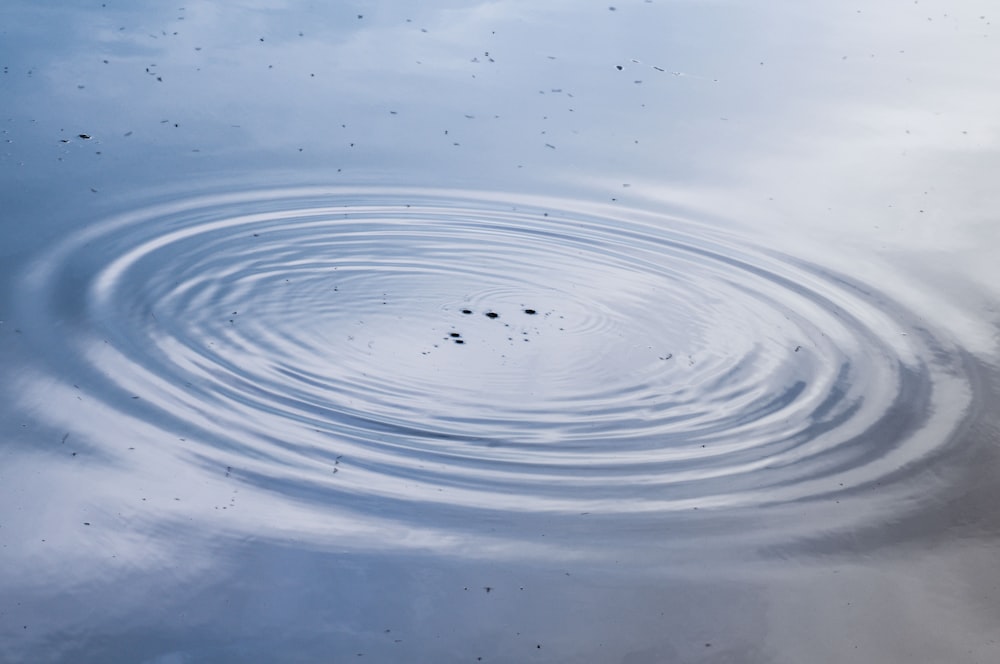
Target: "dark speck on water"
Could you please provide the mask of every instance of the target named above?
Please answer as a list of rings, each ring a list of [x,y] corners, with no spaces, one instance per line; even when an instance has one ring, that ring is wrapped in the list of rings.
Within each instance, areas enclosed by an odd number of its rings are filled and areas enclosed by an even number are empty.
[[[499,317],[499,314],[491,311],[485,314],[488,318],[495,319]]]
[[[461,313],[466,314],[470,314],[474,313],[470,310],[468,309],[463,309],[461,312]]]
[[[524,313],[530,315],[534,315],[537,313],[536,310],[529,308],[525,309],[524,308]]]

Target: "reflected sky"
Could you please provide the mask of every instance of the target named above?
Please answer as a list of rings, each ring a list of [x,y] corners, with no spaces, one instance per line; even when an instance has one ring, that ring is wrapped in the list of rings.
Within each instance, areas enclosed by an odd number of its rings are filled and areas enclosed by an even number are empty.
[[[352,2],[33,3],[11,0],[0,6],[0,626],[0,660],[178,662],[364,660],[698,662],[993,661],[1000,597],[991,581],[998,551],[998,297],[996,167],[1000,152],[1000,59],[992,3],[894,0],[865,4],[688,2]],[[556,312],[579,324],[570,344],[557,327],[534,324],[539,353],[514,356],[480,313],[500,305]],[[393,353],[346,345],[323,356],[329,333],[384,289],[407,295],[392,314],[351,331]],[[500,350],[442,362],[432,375],[406,353],[413,338],[427,351],[455,324],[468,344]],[[719,447],[705,453],[665,411],[685,402]],[[356,268],[337,303],[318,294],[347,256]],[[448,438],[461,425],[514,446],[465,446]],[[533,413],[545,427],[505,422],[484,406],[492,393],[498,413]],[[618,451],[587,447],[614,428],[633,432]],[[233,332],[214,304],[244,312],[250,332]],[[271,258],[236,241],[254,231],[267,233]],[[680,442],[637,471],[659,434]],[[292,299],[263,274],[301,277]],[[664,374],[649,368],[688,354],[699,361]],[[424,429],[402,433],[395,428],[411,411]],[[544,367],[546,380],[519,381],[527,367]],[[461,322],[461,307],[476,309],[476,325]],[[621,405],[645,398],[640,416]],[[523,275],[504,282],[504,264]]]
[[[50,173],[64,181],[64,195],[132,196],[139,173],[146,188],[229,178],[244,182],[265,171],[271,182],[319,181],[473,185],[571,194],[649,204],[662,200],[774,235],[773,241],[794,250],[827,252],[831,241],[850,252],[875,249],[898,271],[898,249],[920,249],[937,278],[972,278],[975,290],[993,285],[992,261],[976,249],[1000,240],[991,219],[991,163],[997,152],[997,72],[988,65],[994,48],[988,3],[963,4],[884,2],[864,9],[776,2],[750,9],[719,3],[635,3],[619,6],[509,3],[344,6],[330,11],[292,3],[193,4],[168,8],[154,4],[96,8],[8,5],[6,45],[4,162],[14,177],[43,188]],[[935,257],[942,251],[964,254],[954,265]],[[877,266],[869,266],[874,280],[888,278]],[[579,48],[584,25],[587,49]]]

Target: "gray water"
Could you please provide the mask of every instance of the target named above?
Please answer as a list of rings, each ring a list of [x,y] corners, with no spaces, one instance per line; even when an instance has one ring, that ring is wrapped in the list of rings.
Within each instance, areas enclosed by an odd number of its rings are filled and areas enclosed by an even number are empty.
[[[1000,414],[996,170],[1000,162],[1000,52],[988,2],[766,3],[399,3],[33,3],[12,0],[0,7],[0,389],[0,661],[7,662],[993,662],[1000,658]]]

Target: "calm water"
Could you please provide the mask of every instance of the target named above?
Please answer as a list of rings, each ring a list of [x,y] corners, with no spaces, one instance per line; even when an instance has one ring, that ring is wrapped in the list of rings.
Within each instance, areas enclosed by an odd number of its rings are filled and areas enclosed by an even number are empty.
[[[999,228],[995,181],[1000,145],[1000,47],[989,2],[880,2],[860,8],[833,2],[705,3],[345,3],[33,3],[11,0],[0,9],[0,556],[0,662],[237,662],[993,662],[1000,658],[1000,475]]]

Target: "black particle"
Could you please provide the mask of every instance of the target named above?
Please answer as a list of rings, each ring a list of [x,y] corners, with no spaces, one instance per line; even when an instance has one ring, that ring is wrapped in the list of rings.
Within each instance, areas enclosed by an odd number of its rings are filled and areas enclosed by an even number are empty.
[[[463,344],[465,343],[464,340],[460,339],[455,339],[455,343],[458,344]]]
[[[616,69],[620,71],[624,70],[623,69],[623,66],[619,65],[616,65]]]
[[[461,313],[466,314],[470,314],[474,313],[470,310],[468,309],[463,309],[461,312]]]
[[[82,139],[87,140],[91,139],[91,136],[86,134],[79,134],[78,137]]]
[[[524,309],[524,313],[530,315],[534,315],[537,313],[535,309],[526,308],[528,309]]]
[[[495,319],[499,317],[499,314],[491,311],[485,314],[488,318]]]
[[[459,334],[461,333],[454,332],[450,333],[450,336],[454,338],[458,338],[462,335]]]

